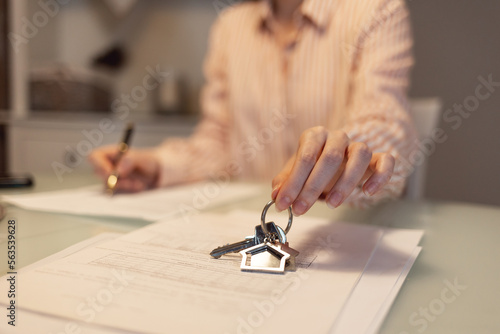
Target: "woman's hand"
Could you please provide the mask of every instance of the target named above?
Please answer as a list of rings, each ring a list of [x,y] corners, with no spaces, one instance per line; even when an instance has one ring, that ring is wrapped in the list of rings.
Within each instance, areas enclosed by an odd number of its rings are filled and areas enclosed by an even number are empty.
[[[276,208],[281,211],[292,205],[293,214],[300,215],[306,213],[317,200],[324,197],[329,207],[336,208],[349,196],[358,185],[363,184],[364,193],[371,196],[383,188],[391,178],[395,163],[394,157],[386,153],[373,153],[366,144],[358,142],[351,142],[346,133],[339,131],[332,132],[322,127],[316,127],[306,130],[301,136],[297,152],[287,163],[280,173],[273,180],[272,198],[276,201]]]
[[[158,160],[152,152],[148,150],[136,150],[132,149],[126,152],[115,167],[115,161],[118,151],[116,146],[106,146],[95,150],[89,155],[89,160],[94,167],[96,174],[106,182],[110,174],[116,169],[119,176],[116,188],[118,191],[131,192],[136,192],[141,191],[155,187],[160,173],[160,164]]]

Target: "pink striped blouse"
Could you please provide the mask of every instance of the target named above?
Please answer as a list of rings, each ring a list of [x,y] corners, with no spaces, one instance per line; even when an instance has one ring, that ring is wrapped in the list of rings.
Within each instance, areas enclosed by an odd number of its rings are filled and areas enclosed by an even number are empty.
[[[204,70],[207,82],[201,97],[203,117],[193,136],[187,139],[167,139],[156,151],[163,167],[159,183],[165,185],[221,177],[228,174],[237,179],[271,181],[297,149],[299,137],[304,130],[318,125],[346,131],[352,140],[364,142],[375,151],[392,153],[397,159],[395,172],[386,189],[370,199],[358,188],[347,201],[358,206],[364,206],[381,198],[399,196],[404,186],[404,175],[400,157],[408,158],[416,135],[407,111],[407,92],[409,71],[413,63],[411,51],[412,43],[408,12],[402,0],[304,0],[295,18],[300,31],[295,41],[285,48],[279,46],[273,35],[273,18],[270,1],[249,2],[233,6],[221,14],[212,29]]]

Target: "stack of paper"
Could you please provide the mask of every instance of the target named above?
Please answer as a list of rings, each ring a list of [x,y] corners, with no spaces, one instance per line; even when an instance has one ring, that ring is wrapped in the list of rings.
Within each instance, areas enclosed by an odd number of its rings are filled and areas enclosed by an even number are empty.
[[[289,245],[301,252],[297,259],[298,270],[281,275],[240,272],[240,254],[234,254],[213,260],[208,254],[216,246],[240,240],[252,233],[261,216],[259,212],[235,212],[227,215],[204,214],[193,216],[188,223],[182,218],[156,223],[109,241],[91,245],[81,250],[66,253],[61,257],[27,269],[19,273],[19,297],[17,303],[22,308],[16,329],[9,328],[4,321],[0,325],[1,333],[64,333],[70,325],[84,333],[268,333],[275,332],[302,333],[369,333],[376,332],[388,311],[420,249],[417,245],[422,235],[421,231],[399,230],[329,221],[305,216],[297,219],[288,235]],[[6,291],[6,279],[1,279],[0,291]],[[7,303],[6,294],[0,294],[0,302]]]

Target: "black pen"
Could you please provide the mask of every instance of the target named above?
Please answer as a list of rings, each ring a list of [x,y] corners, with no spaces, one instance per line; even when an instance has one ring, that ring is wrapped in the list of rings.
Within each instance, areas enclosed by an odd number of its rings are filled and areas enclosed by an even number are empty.
[[[117,170],[117,167],[124,154],[129,150],[131,139],[134,129],[134,125],[131,121],[127,126],[125,130],[124,136],[122,140],[118,146],[118,153],[114,161],[114,170],[109,176],[107,180],[106,187],[106,193],[112,196],[115,192],[116,187],[119,177]]]

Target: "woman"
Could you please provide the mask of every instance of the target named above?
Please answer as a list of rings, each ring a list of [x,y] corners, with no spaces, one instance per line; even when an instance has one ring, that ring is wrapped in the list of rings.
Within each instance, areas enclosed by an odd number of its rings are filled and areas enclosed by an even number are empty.
[[[399,161],[410,154],[415,135],[407,110],[406,92],[409,71],[413,63],[411,52],[412,43],[406,8],[402,0],[270,0],[238,4],[223,12],[212,29],[209,50],[204,67],[207,83],[202,93],[201,102],[204,117],[190,139],[169,139],[159,147],[143,151],[130,151],[118,167],[120,178],[118,185],[121,189],[132,191],[205,179],[223,170],[240,179],[273,179],[272,197],[280,211],[292,205],[294,215],[302,215],[322,196],[333,209],[346,201],[361,207],[384,198],[398,196],[403,189],[405,173]],[[101,177],[106,178],[113,169],[112,160],[117,151],[113,146],[96,150],[90,157]]]

